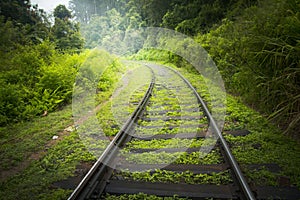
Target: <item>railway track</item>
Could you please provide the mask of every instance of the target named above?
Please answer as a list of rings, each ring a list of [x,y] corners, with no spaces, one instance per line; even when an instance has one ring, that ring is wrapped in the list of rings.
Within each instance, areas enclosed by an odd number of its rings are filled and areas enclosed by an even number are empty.
[[[90,170],[68,199],[104,199],[108,196],[115,195],[128,195],[142,193],[166,197],[186,197],[192,199],[203,199],[207,198],[222,199],[256,199],[260,195],[249,186],[239,166],[204,102],[189,82],[181,75],[172,69],[156,65],[148,65],[153,77],[144,96],[137,106],[135,110]]]

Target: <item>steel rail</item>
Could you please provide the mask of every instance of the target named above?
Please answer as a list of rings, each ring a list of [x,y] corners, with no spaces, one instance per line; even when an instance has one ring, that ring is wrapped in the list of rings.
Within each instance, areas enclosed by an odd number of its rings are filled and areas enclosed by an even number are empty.
[[[226,155],[230,164],[239,183],[241,188],[242,189],[246,199],[250,200],[254,200],[256,199],[242,172],[227,143],[222,134],[216,123],[216,122],[212,116],[204,101],[193,86],[192,86],[190,82],[177,71],[176,70],[169,67],[168,68],[180,76],[188,86],[192,89],[203,109],[210,123],[210,127],[211,127],[213,132],[219,137],[221,144],[224,149]]]
[[[110,143],[102,154],[94,164],[72,193],[67,200],[81,200],[88,199],[92,196],[95,189],[98,189],[100,195],[102,193],[106,184],[106,180],[102,179],[108,178],[107,173],[110,169],[108,165],[112,163],[112,159],[117,152],[118,148],[127,137],[130,131],[134,125],[138,118],[142,113],[152,93],[154,86],[155,82],[155,78],[154,73],[151,67],[147,66],[151,71],[152,75],[152,79],[146,92],[143,98],[139,103],[136,109]]]

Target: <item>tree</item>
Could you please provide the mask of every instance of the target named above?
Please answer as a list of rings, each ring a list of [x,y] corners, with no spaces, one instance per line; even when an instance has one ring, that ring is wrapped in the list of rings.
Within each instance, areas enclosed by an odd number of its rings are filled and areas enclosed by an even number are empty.
[[[82,24],[87,24],[90,20],[93,14],[94,14],[93,11],[97,10],[95,9],[96,7],[94,5],[94,9],[93,9],[93,5],[91,0],[71,0],[70,3],[70,7],[74,16],[76,21],[80,22]]]
[[[54,11],[55,23],[53,27],[52,28],[52,32],[54,41],[56,44],[56,48],[62,50],[66,50],[77,51],[83,48],[84,41],[80,34],[79,29],[79,24],[71,21],[71,12],[63,5],[58,5],[55,9]]]
[[[157,0],[148,0],[143,2],[142,9],[139,11],[141,12],[140,15],[141,15],[143,20],[145,21],[148,26],[155,26],[159,27],[162,22],[162,19],[166,12],[171,8],[171,4],[172,0],[163,0],[165,1]]]
[[[127,10],[126,11],[126,6],[128,2],[128,0],[71,0],[70,3],[70,7],[77,21],[83,24],[87,24],[91,21],[93,16],[105,16],[107,11],[110,10],[114,9],[119,13],[122,15],[125,15]]]
[[[46,16],[46,13],[41,9],[39,9],[37,5],[31,5],[29,0],[10,0],[6,1],[2,0],[0,2],[0,24],[2,28],[9,25],[15,29],[13,33],[9,33],[11,29],[4,29],[6,28],[1,29],[1,40],[8,44],[8,41],[6,41],[8,35],[12,35],[8,37],[12,46],[7,46],[7,48],[13,49],[13,44],[22,44],[22,45],[30,43],[40,43],[48,38],[50,34],[50,24]]]
[[[40,10],[38,10],[36,5],[32,6],[29,1],[23,0],[10,0],[6,1],[2,0],[0,2],[0,14],[5,17],[5,22],[6,20],[10,20],[23,24],[34,24],[36,19],[40,16],[39,15]]]
[[[65,19],[70,19],[72,16],[70,11],[63,5],[58,5],[54,10],[54,17],[57,18],[64,20]]]

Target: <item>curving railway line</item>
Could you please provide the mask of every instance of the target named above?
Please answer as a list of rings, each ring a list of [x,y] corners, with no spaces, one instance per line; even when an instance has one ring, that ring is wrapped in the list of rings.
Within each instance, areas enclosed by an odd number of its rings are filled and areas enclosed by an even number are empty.
[[[220,199],[259,199],[259,194],[250,187],[222,134],[203,100],[189,82],[178,72],[170,68],[147,63],[147,68],[152,72],[152,80],[142,99],[137,105],[135,110],[102,154],[68,199],[105,199],[107,195],[127,195],[141,193],[165,197],[171,197],[175,196],[192,199],[203,199],[207,198]]]

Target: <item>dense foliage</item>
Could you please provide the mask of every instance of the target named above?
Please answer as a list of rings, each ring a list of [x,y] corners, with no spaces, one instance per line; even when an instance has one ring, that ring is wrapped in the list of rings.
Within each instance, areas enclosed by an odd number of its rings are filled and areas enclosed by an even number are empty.
[[[299,68],[300,8],[300,4],[298,0],[281,1],[277,0],[237,0],[225,1],[215,0],[211,1],[205,0],[180,1],[174,0],[162,1],[154,0],[148,1],[126,0],[104,1],[94,0],[96,1],[71,0],[71,7],[77,20],[82,22],[83,34],[86,40],[86,47],[105,46],[115,39],[112,35],[123,32],[127,33],[130,29],[151,26],[159,26],[172,29],[194,37],[209,53],[217,65],[223,77],[227,90],[237,95],[241,95],[246,102],[262,112],[288,132],[295,132],[300,123]],[[182,66],[186,65],[180,57],[172,55],[173,62]]]
[[[30,1],[16,0],[12,0],[6,1],[0,0],[0,31],[1,35],[0,39],[1,43],[0,50],[6,52],[13,48],[16,48],[15,45],[18,44],[38,43],[43,40],[49,37],[51,25],[45,13],[42,9],[38,9],[37,5],[31,6]]]
[[[300,55],[299,43],[300,35],[300,14],[299,16],[300,5],[299,1],[294,0],[284,1],[267,0],[260,2],[258,6],[254,6],[244,10],[244,12],[237,20],[233,21],[227,19],[223,20],[222,25],[215,29],[204,35],[198,34],[197,39],[209,52],[217,64],[222,74],[228,90],[242,96],[244,100],[266,114],[285,129],[286,131],[295,132],[300,124],[300,63],[299,65]]]
[[[85,37],[85,47],[92,48],[100,45],[109,46],[114,39],[112,33],[130,32],[130,29],[148,26],[160,26],[173,29],[191,36],[207,50],[217,64],[225,82],[227,90],[239,97],[227,96],[226,120],[224,130],[247,129],[252,133],[244,137],[225,135],[238,162],[244,165],[274,163],[281,167],[281,172],[272,172],[265,169],[251,169],[243,168],[248,179],[259,185],[279,185],[279,177],[288,177],[291,186],[300,188],[299,147],[297,142],[282,135],[277,128],[269,124],[265,118],[243,104],[242,100],[264,113],[289,133],[299,133],[300,119],[300,67],[299,63],[300,19],[300,0],[191,0],[187,1],[171,0],[71,0],[70,11],[64,6],[58,6],[53,13],[54,21],[50,23],[49,15],[28,0],[0,0],[0,142],[1,170],[0,196],[7,199],[66,199],[72,191],[55,187],[57,181],[65,181],[79,171],[78,164],[88,165],[96,159],[86,148],[90,147],[98,150],[107,145],[104,140],[94,140],[86,144],[78,135],[78,127],[71,126],[74,118],[70,104],[75,77],[82,64],[103,67],[103,73],[97,85],[96,101],[101,104],[97,117],[107,136],[114,136],[119,128],[112,111],[112,95],[120,80],[125,70],[123,65],[117,59],[102,51],[81,51],[84,44],[81,34]],[[204,82],[187,61],[167,51],[144,49],[131,58],[171,62],[186,76],[208,103],[209,108],[212,103]],[[156,175],[158,179],[176,181],[182,178],[200,178],[189,173],[173,174],[158,170],[156,174],[145,173],[135,173],[130,178],[138,180],[151,180]],[[167,153],[157,154],[145,154],[127,158],[134,163],[164,162],[169,159],[173,160],[172,155]],[[218,163],[220,159],[219,152],[213,151],[207,159],[199,160],[199,155],[182,155],[177,163]],[[126,149],[155,148],[163,148],[168,140],[153,140],[140,142],[132,141]],[[162,199],[156,196],[141,194],[119,196],[107,195],[106,199]],[[186,140],[172,140],[171,146],[187,146]],[[139,69],[137,76],[144,81],[148,74]],[[204,183],[215,181],[208,176],[202,176]],[[129,93],[136,84],[132,81],[125,92]],[[138,97],[132,95],[129,103],[137,102]],[[200,142],[192,142],[191,146],[204,145]],[[125,69],[132,71],[135,67],[131,64]],[[85,79],[84,84],[90,84],[92,79]],[[136,93],[140,97],[145,93],[141,90]],[[92,75],[86,77],[93,77],[93,71],[85,70]],[[57,140],[50,139],[54,136],[60,136]],[[181,199],[174,196],[166,199]],[[228,181],[226,173],[223,180]],[[73,16],[80,24],[75,22]]]
[[[107,11],[114,9],[122,16],[128,18],[136,17],[135,14],[139,15],[145,23],[149,26],[159,26],[162,21],[164,15],[171,6],[173,4],[171,0],[160,1],[160,0],[110,0],[71,0],[70,3],[71,8],[73,11],[76,18],[79,22],[87,24],[94,19],[91,18],[95,15],[98,16],[104,16]]]
[[[41,115],[46,111],[52,111],[58,106],[70,102],[72,95],[71,93],[77,70],[80,65],[84,60],[84,53],[80,56],[76,54],[72,55],[64,54],[60,54],[55,50],[55,46],[48,41],[46,41],[40,44],[34,45],[19,46],[17,50],[12,51],[4,55],[5,63],[0,64],[1,73],[0,78],[1,87],[0,90],[0,124],[2,125],[12,121],[18,121],[30,118],[37,115]]]
[[[54,11],[55,23],[53,27],[52,26],[53,40],[55,43],[57,48],[61,50],[67,50],[71,51],[78,50],[82,49],[84,42],[79,32],[79,24],[70,21],[72,16],[70,11],[63,5],[58,5],[55,9]]]
[[[27,93],[7,95],[11,91],[23,91],[21,85],[32,88],[40,81],[39,76],[43,76],[44,66],[53,66],[52,61],[57,54],[56,50],[67,52],[76,52],[82,48],[84,42],[79,33],[79,25],[72,20],[72,15],[81,25],[82,33],[86,41],[85,46],[91,48],[98,46],[109,46],[114,34],[130,32],[130,29],[149,26],[160,26],[176,30],[194,37],[209,53],[217,64],[225,82],[227,90],[242,97],[247,102],[266,114],[286,130],[293,132],[300,122],[299,71],[299,34],[300,26],[299,11],[300,6],[298,0],[279,1],[275,0],[239,0],[223,1],[215,0],[211,1],[203,0],[182,1],[172,0],[164,1],[152,0],[148,1],[126,0],[101,1],[97,0],[70,0],[71,13],[65,6],[59,5],[54,12],[54,25],[49,22],[47,14],[36,5],[31,5],[30,1],[18,0],[1,1],[0,32],[0,57],[2,61],[0,67],[1,73],[1,80],[6,86],[2,88],[2,95],[5,100],[2,106],[14,107],[15,111],[1,112],[13,116],[9,112],[20,113],[15,107],[18,103],[9,104],[7,98],[20,99],[13,102],[27,102],[31,97],[22,97]],[[181,66],[185,65],[184,61],[176,56],[168,57]],[[37,53],[41,47],[44,53]],[[33,55],[41,55],[41,60]]]
[[[8,123],[25,120],[37,115],[41,115],[54,110],[61,105],[68,103],[71,99],[71,94],[76,73],[79,66],[84,61],[85,55],[69,54],[78,51],[82,48],[83,42],[81,38],[78,25],[71,21],[71,13],[63,6],[58,6],[55,11],[55,23],[53,26],[47,18],[47,14],[36,5],[32,6],[29,1],[19,0],[12,0],[8,1],[0,1],[0,60],[0,82],[1,86],[0,91],[0,125],[4,125]]]
[[[86,48],[92,48],[98,46],[103,46],[103,44],[115,39],[115,35],[121,32],[127,32],[132,29],[143,27],[155,26],[153,27],[161,26],[177,30],[187,34],[193,34],[207,30],[215,23],[220,21],[230,9],[236,5],[236,1],[231,2],[223,5],[217,0],[211,1],[199,0],[195,0],[187,2],[183,1],[176,1],[166,0],[168,1],[151,0],[144,1],[130,0],[98,1],[73,0],[69,3],[77,21],[81,22],[83,36],[86,38]]]

